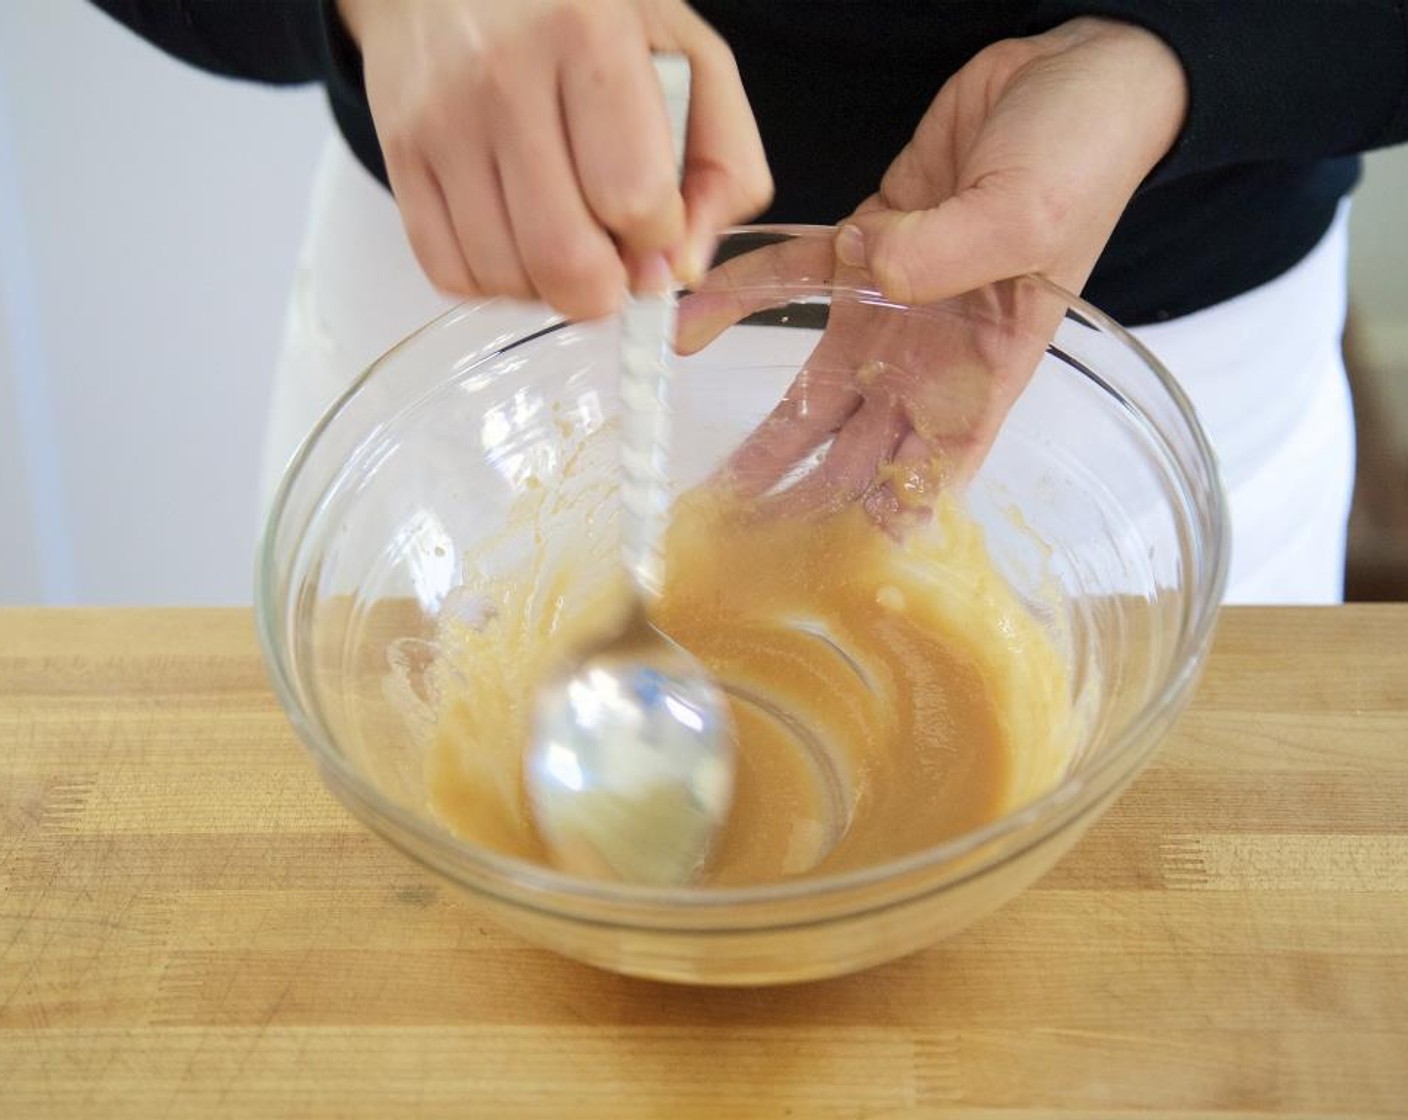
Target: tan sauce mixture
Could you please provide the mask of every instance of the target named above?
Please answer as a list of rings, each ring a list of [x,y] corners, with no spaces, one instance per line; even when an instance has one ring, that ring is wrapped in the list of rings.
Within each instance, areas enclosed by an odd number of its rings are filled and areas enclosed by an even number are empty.
[[[698,491],[678,503],[667,543],[668,584],[655,621],[700,659],[728,691],[737,732],[739,768],[731,817],[702,879],[709,884],[736,885],[857,868],[919,850],[992,820],[1052,787],[1069,760],[1074,738],[1068,671],[1053,642],[992,566],[979,529],[954,501],[941,504],[933,521],[896,543],[854,506],[823,517],[767,520],[716,492]],[[453,668],[429,755],[427,784],[432,810],[457,836],[504,853],[548,863],[527,807],[521,771],[536,680],[568,644],[600,625],[611,604],[603,597],[569,610],[570,562],[555,573],[523,572],[477,589],[492,606],[481,626],[461,626],[447,645]]]

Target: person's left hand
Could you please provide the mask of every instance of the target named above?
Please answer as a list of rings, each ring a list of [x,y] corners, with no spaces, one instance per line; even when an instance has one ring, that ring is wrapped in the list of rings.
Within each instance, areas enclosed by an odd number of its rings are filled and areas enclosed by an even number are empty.
[[[1186,106],[1186,81],[1176,55],[1155,35],[1125,23],[1080,18],[1037,37],[1000,42],[979,53],[943,87],[908,145],[893,162],[877,191],[844,223],[833,245],[802,238],[748,254],[715,269],[681,305],[680,350],[696,351],[730,323],[758,308],[737,294],[770,279],[825,279],[877,289],[896,302],[920,305],[952,301],[933,313],[899,316],[863,301],[837,300],[820,344],[776,409],[744,443],[729,464],[729,477],[746,494],[763,494],[830,438],[821,464],[785,494],[793,506],[830,506],[862,497],[879,520],[928,504],[937,485],[973,474],[1034,369],[1064,310],[1063,302],[1013,278],[1036,272],[1072,292],[1081,289],[1131,196],[1179,134]],[[943,464],[943,478],[933,477],[933,463]]]
[[[940,488],[965,483],[982,461],[1007,412],[1025,386],[1067,305],[1057,291],[1027,278],[999,282],[928,307],[899,307],[873,294],[874,282],[866,273],[835,260],[832,239],[805,235],[732,258],[709,273],[703,283],[680,302],[678,349],[683,355],[698,351],[728,325],[776,303],[779,285],[833,286],[826,328],[781,400],[731,455],[718,481],[773,514],[805,514],[835,509],[859,498],[875,521],[896,533],[910,520],[926,518]],[[799,467],[829,440],[817,462],[797,477]]]

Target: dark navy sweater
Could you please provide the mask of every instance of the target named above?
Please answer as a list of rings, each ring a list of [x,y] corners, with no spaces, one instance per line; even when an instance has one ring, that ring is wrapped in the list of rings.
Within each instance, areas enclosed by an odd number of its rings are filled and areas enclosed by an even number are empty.
[[[693,5],[731,43],[764,140],[778,190],[766,221],[831,223],[845,216],[874,189],[946,78],[984,46],[1001,38],[1033,34],[1080,14],[1106,15],[1146,26],[1163,37],[1182,59],[1191,88],[1188,118],[1178,143],[1134,197],[1086,287],[1087,298],[1130,326],[1178,316],[1229,298],[1271,279],[1299,261],[1320,239],[1359,173],[1358,153],[1408,139],[1408,0],[736,0],[699,0]],[[274,83],[323,82],[339,126],[359,159],[384,183],[387,177],[368,109],[358,54],[328,0],[93,0],[100,7],[164,50],[215,73]]]

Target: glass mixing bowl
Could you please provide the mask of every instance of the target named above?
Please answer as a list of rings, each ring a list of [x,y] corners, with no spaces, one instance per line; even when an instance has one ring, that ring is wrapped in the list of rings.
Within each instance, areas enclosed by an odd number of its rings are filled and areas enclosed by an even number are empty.
[[[965,490],[964,503],[983,528],[995,563],[1066,656],[1081,738],[1060,783],[997,820],[931,848],[844,874],[804,876],[753,887],[665,889],[582,880],[457,840],[428,810],[425,769],[446,618],[473,625],[476,604],[461,592],[468,564],[511,572],[552,546],[590,492],[599,540],[614,534],[612,421],[618,410],[616,324],[560,322],[541,308],[497,304],[459,307],[422,329],[374,364],[325,416],[290,465],[270,514],[258,564],[256,606],[261,645],[277,692],[331,791],[375,833],[455,885],[525,939],[611,970],[668,980],[710,984],[775,983],[845,973],[914,951],[953,933],[1021,891],[1062,856],[1144,765],[1187,701],[1209,648],[1228,563],[1226,507],[1213,456],[1187,400],[1158,361],[1102,313],[1037,278],[1023,278],[931,306],[901,307],[855,282],[832,280],[831,229],[774,227],[731,232],[704,292],[687,300],[683,317],[701,348],[680,360],[673,392],[675,488],[689,488],[709,475],[782,398],[831,321],[860,316],[867,327],[864,354],[832,346],[833,359],[923,367],[926,385],[946,386],[928,407],[950,410],[955,447],[981,426],[982,403],[1035,369]],[[536,478],[553,496],[537,535],[510,532],[513,509]],[[584,561],[582,579],[605,577]]]

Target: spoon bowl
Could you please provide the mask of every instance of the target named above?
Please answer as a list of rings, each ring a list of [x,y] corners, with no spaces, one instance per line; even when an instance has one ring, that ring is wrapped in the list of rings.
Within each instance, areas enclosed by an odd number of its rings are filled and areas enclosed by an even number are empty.
[[[680,885],[695,879],[728,815],[733,783],[733,747],[725,700],[699,661],[652,626],[641,610],[633,608],[625,625],[606,641],[546,681],[538,696],[535,742],[527,757],[526,784],[537,826],[563,869],[585,877],[657,885]]]

